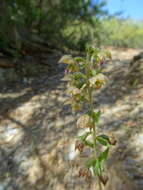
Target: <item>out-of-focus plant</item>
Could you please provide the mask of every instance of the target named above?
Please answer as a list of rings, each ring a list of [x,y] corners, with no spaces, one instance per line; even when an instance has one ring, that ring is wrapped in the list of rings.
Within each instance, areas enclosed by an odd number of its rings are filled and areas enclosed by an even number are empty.
[[[105,0],[96,1],[88,0],[55,0],[23,0],[25,1],[17,0],[1,0],[0,13],[0,49],[2,48],[5,52],[5,50],[15,56],[15,53],[21,52],[25,43],[37,40],[41,42],[45,41],[51,44],[55,44],[61,48],[61,45],[68,46],[71,42],[65,42],[69,40],[69,35],[71,35],[71,40],[76,47],[80,49],[81,46],[85,44],[88,40],[84,40],[88,37],[87,33],[89,32],[88,27],[90,22],[90,28],[93,23],[93,18],[99,20],[99,17],[106,13],[105,8],[106,4]],[[66,31],[75,29],[71,26],[76,24],[80,26],[80,30],[86,30],[84,35],[80,36],[81,32],[74,43],[74,36],[72,30],[67,37]],[[88,26],[83,29],[83,25],[87,25]],[[79,27],[75,27],[76,29]]]
[[[111,59],[111,55],[109,52],[90,47],[91,48],[87,48],[87,52],[86,57],[73,57],[69,55],[66,55],[61,58],[59,62],[67,64],[67,69],[66,73],[67,73],[69,77],[68,88],[68,94],[70,94],[70,101],[73,112],[82,111],[83,113],[78,119],[76,124],[78,129],[79,128],[85,129],[86,132],[82,135],[78,137],[78,139],[75,144],[75,149],[79,150],[81,155],[87,147],[90,153],[87,157],[89,158],[85,160],[85,166],[79,170],[79,176],[84,178],[88,181],[90,181],[94,175],[99,180],[100,188],[102,184],[106,184],[108,180],[107,176],[104,169],[104,164],[108,157],[109,150],[111,145],[115,145],[116,141],[108,136],[103,134],[98,134],[97,130],[97,126],[100,118],[101,112],[99,111],[95,111],[93,101],[93,92],[102,88],[103,85],[107,82],[107,78],[102,72],[102,65],[105,64],[107,60]],[[86,112],[83,107],[86,103],[87,108]]]
[[[64,40],[65,38],[65,45],[70,48],[73,49],[77,50],[84,51],[86,47],[90,44],[99,44],[100,40],[100,31],[101,25],[100,20],[96,19],[95,18],[92,24],[87,22],[82,22],[76,21],[71,24],[69,23],[67,27],[64,28],[64,30],[62,30],[62,35]]]
[[[141,21],[136,22],[130,19],[121,19],[114,17],[113,18],[107,19],[103,19],[101,23],[101,31],[100,35],[101,39],[101,44],[104,45],[108,46],[109,45],[120,47],[138,48],[142,48],[143,46],[143,26]]]

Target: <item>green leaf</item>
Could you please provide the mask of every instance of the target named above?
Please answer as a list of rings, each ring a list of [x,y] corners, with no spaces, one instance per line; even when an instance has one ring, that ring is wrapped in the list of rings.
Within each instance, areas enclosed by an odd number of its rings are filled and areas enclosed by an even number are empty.
[[[87,146],[88,146],[92,148],[94,147],[94,144],[92,143],[88,140],[85,139],[91,134],[91,132],[87,132],[83,135],[78,137],[82,142],[83,143]]]
[[[98,74],[102,72],[102,70],[101,69],[97,69],[96,72],[96,74]]]
[[[85,64],[87,63],[82,63],[81,65],[80,63],[80,68],[81,70],[85,69],[87,65]]]
[[[92,111],[94,112],[88,112],[87,114],[92,117],[93,121],[93,122],[98,123],[99,123],[99,121],[101,113],[100,111],[96,112]]]
[[[75,72],[79,70],[78,65],[76,64],[69,64],[67,68],[68,68],[69,71]]]
[[[101,167],[102,169],[101,163],[99,159],[97,159],[96,162],[95,168],[98,174],[102,173],[101,172]]]
[[[85,141],[87,137],[92,133],[90,132],[86,132],[86,133],[78,137],[81,141]]]
[[[106,50],[105,54],[107,57],[107,58],[111,59],[112,57],[111,52],[107,51]]]
[[[85,101],[85,96],[81,96],[80,101],[83,102]]]
[[[99,136],[96,138],[99,143],[105,146],[108,146],[108,141],[105,139]]]
[[[108,155],[109,151],[109,146],[105,151],[100,154],[99,158],[100,162],[107,160]]]
[[[93,75],[94,77],[97,73],[97,71],[95,70],[91,70],[92,77]]]
[[[80,88],[78,89],[82,88],[82,86],[86,83],[84,81],[80,80],[75,80],[73,84],[78,88]]]
[[[85,62],[84,58],[80,57],[75,57],[74,60],[78,62]]]
[[[98,136],[96,137],[98,138],[96,138],[99,143],[105,146],[109,146],[108,147],[110,146],[109,140],[110,140],[108,136],[103,134]]]
[[[75,72],[73,75],[73,77],[75,80],[82,79],[86,79],[86,75],[82,74],[84,73],[79,72]]]
[[[84,144],[92,148],[94,147],[94,144],[87,140],[86,141],[85,139]]]
[[[109,137],[106,135],[102,134],[97,137],[101,137],[106,140],[109,141]]]
[[[94,52],[94,48],[92,47],[87,47],[86,50],[89,55],[92,55]]]
[[[94,165],[92,166],[94,174],[95,175],[96,175],[99,174],[97,175],[101,174],[102,170],[103,172],[102,162],[98,159],[96,159],[96,161]]]
[[[88,168],[93,167],[95,167],[96,163],[97,160],[95,158],[91,158],[93,159],[90,159],[86,161],[86,165]]]

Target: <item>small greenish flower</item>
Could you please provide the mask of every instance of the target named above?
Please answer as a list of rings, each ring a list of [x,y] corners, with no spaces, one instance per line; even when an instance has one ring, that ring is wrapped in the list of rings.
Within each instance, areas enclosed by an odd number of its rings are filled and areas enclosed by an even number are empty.
[[[85,146],[86,145],[79,140],[77,140],[75,144],[75,150],[79,150],[80,153],[82,153]]]
[[[91,169],[85,168],[80,168],[79,173],[79,177],[81,177],[85,178],[86,182],[87,181],[91,180],[92,176],[92,174],[90,170]]]

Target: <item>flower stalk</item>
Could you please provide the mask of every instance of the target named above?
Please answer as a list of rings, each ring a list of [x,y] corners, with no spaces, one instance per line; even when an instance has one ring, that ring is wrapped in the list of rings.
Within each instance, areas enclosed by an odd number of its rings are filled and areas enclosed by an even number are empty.
[[[91,150],[91,153],[85,161],[85,165],[83,169],[80,169],[79,176],[89,180],[96,176],[99,182],[99,186],[100,190],[102,187],[101,183],[105,186],[109,178],[105,174],[104,164],[108,157],[109,150],[111,145],[116,143],[111,143],[111,139],[106,135],[102,134],[98,134],[97,129],[100,117],[100,111],[95,111],[94,108],[93,96],[93,92],[98,90],[102,88],[107,81],[107,77],[102,73],[102,69],[107,60],[111,60],[111,55],[109,52],[90,47],[86,51],[86,57],[72,57],[71,55],[67,55],[62,57],[59,62],[67,64],[67,68],[69,79],[68,85],[70,96],[71,94],[70,101],[71,105],[74,112],[81,111],[84,113],[78,118],[77,123],[77,127],[83,129],[87,128],[89,130],[81,136],[79,136],[76,142],[75,149],[79,150],[80,154],[87,148]],[[85,111],[84,107],[86,104],[88,109]]]

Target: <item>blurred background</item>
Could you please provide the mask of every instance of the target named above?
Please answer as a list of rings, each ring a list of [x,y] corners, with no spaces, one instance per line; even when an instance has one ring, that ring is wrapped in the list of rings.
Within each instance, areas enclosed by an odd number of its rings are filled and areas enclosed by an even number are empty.
[[[93,0],[52,0],[23,0],[25,1],[17,0],[13,1],[9,0],[1,0],[0,13],[0,45],[1,51],[11,54],[13,56],[19,56],[25,52],[23,51],[30,51],[31,48],[29,43],[35,42],[53,46],[60,48],[68,48],[83,51],[86,45],[91,44],[97,46],[101,45],[106,46],[141,48],[143,47],[143,14],[142,10],[143,2],[140,0],[135,1],[131,0]]]

